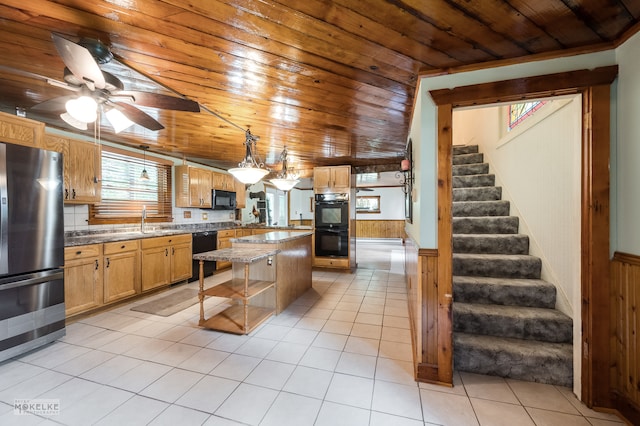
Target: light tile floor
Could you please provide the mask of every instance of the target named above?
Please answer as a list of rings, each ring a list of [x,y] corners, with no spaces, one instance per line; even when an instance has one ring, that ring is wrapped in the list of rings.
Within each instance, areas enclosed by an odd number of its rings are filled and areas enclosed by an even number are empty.
[[[0,425],[64,424],[69,425],[235,425],[402,426],[425,425],[608,425],[623,424],[615,415],[593,412],[580,403],[568,388],[455,372],[453,388],[417,383],[413,380],[407,301],[403,272],[403,248],[399,240],[382,241],[363,240],[358,243],[358,268],[356,274],[314,270],[312,289],[284,311],[247,336],[236,336],[198,328],[198,305],[166,318],[129,310],[138,301],[71,323],[64,338],[39,350],[0,364]],[[59,399],[60,413],[54,416],[15,415],[13,404],[16,399]],[[208,278],[208,285],[227,279],[228,272]],[[218,301],[209,299],[207,307],[212,310]]]

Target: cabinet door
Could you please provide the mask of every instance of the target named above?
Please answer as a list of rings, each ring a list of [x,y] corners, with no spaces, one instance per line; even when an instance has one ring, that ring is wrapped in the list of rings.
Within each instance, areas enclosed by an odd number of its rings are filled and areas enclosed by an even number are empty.
[[[16,116],[8,113],[0,112],[0,139],[5,142],[39,148],[43,146],[43,138],[45,126],[44,123]]]
[[[142,250],[142,257],[141,261],[142,265],[142,274],[141,289],[143,292],[157,287],[170,284],[171,273],[170,250],[169,246],[163,247],[155,247]]]
[[[176,244],[171,247],[171,281],[172,283],[188,279],[192,276],[192,249],[191,244]]]
[[[140,288],[139,258],[138,251],[132,251],[128,252],[109,255],[104,257],[104,302],[109,303],[138,293]]]
[[[78,203],[99,202],[100,196],[98,177],[100,176],[101,162],[101,155],[99,145],[83,141],[70,140],[69,145],[69,168],[70,194],[69,201]]]
[[[316,167],[314,170],[314,188],[316,192],[320,191],[321,192],[330,188],[331,176],[331,168],[327,167]]]
[[[190,207],[190,198],[189,175],[189,166],[184,165],[175,166],[175,181],[174,185],[175,199],[175,203],[176,207]]]
[[[245,184],[239,181],[238,182],[235,178],[233,179],[234,183],[234,189],[236,193],[236,198],[237,208],[245,208],[246,206],[246,188]]]
[[[76,259],[72,261],[65,261],[64,275],[65,289],[65,312],[67,316],[82,312],[97,307],[101,305],[103,301],[102,268],[99,256]]]
[[[189,192],[190,206],[195,207],[200,207],[203,201],[201,197],[200,182],[200,170],[191,166],[189,169]]]
[[[211,171],[200,169],[200,190],[202,201],[202,207],[212,208],[212,199],[213,177]]]
[[[65,202],[70,201],[71,193],[71,186],[69,170],[70,170],[69,139],[61,136],[46,134],[44,138],[44,149],[59,152],[63,154],[63,179],[64,183],[63,194],[63,198]]]
[[[348,192],[350,188],[350,166],[338,166],[332,168],[332,186],[335,191],[341,191]]]

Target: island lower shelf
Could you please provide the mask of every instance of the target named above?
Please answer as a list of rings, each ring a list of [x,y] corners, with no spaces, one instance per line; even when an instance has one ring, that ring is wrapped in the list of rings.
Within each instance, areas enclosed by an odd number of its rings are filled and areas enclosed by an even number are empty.
[[[248,334],[274,314],[275,309],[256,306],[245,306],[238,304],[230,307],[208,319],[199,321],[199,325],[203,327],[235,334]]]

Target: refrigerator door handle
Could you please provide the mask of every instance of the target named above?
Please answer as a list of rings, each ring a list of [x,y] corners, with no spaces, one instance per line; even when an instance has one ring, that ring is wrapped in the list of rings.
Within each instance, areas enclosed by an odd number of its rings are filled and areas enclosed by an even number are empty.
[[[0,284],[0,291],[18,287],[42,283],[43,282],[59,279],[63,279],[64,276],[62,268],[58,270],[48,271],[44,273],[35,274],[26,279],[21,280],[7,283],[5,284]]]

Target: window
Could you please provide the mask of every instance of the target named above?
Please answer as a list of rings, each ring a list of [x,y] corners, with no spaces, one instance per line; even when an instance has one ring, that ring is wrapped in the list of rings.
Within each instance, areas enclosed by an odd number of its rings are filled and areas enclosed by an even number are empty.
[[[102,179],[101,202],[89,206],[89,224],[109,224],[130,223],[140,221],[143,207],[146,208],[148,221],[164,222],[172,220],[171,163],[157,158],[146,156],[146,164],[142,155],[131,152],[109,147],[103,147],[102,154]],[[149,175],[150,180],[140,180],[140,174],[145,167]]]
[[[357,196],[356,199],[356,213],[380,213],[380,196]]]
[[[509,121],[508,126],[508,130],[511,130],[544,105],[547,101],[532,101],[526,102],[513,104],[509,105],[508,111]]]

